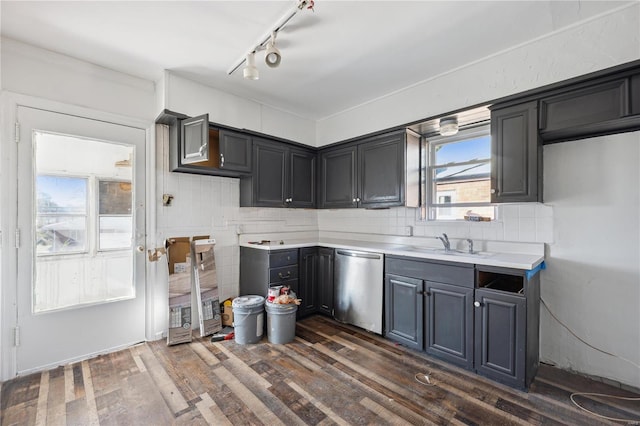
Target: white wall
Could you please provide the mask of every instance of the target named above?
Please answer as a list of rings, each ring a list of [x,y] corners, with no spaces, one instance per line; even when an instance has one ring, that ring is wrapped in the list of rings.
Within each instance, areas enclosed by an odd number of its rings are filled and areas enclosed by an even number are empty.
[[[283,111],[194,82],[169,72],[165,72],[163,84],[164,85],[163,102],[159,102],[164,108],[191,116],[195,116],[208,113],[210,121],[223,125],[260,132],[270,135],[314,146],[315,142],[315,122]]]
[[[317,125],[316,141],[319,146],[434,116],[517,93],[627,62],[640,58],[640,3],[591,20],[581,25],[571,27],[448,72],[387,96],[319,121]],[[428,53],[427,45],[424,54]]]
[[[542,360],[554,363],[561,367],[611,379],[640,388],[640,137],[640,132],[636,132],[544,146],[544,197],[546,202],[553,206],[555,226],[554,241],[548,248],[548,269],[542,274],[542,297],[553,313],[581,338],[593,345],[618,357],[602,354],[579,341],[556,322],[543,306],[541,313],[541,350]],[[621,359],[631,360],[635,365]]]

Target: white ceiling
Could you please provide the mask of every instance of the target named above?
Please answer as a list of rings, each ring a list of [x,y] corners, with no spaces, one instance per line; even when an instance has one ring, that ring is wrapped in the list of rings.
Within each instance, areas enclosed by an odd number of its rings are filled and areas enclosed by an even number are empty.
[[[1,35],[153,81],[160,79],[164,69],[216,88],[291,112],[303,117],[318,120],[415,84],[445,72],[636,1],[357,1],[315,0],[315,11],[302,11],[295,16],[278,36],[276,44],[283,54],[280,68],[270,69],[264,63],[264,53],[259,53],[256,58],[260,79],[253,82],[242,78],[242,68],[229,76],[226,71],[272,29],[278,19],[297,4],[297,0],[269,1],[68,1],[1,1]]]

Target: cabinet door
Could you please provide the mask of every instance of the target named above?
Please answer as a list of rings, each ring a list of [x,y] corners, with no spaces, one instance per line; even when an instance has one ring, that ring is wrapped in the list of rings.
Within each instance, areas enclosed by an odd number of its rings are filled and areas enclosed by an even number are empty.
[[[525,343],[526,329],[526,304],[524,297],[496,291],[483,289],[477,289],[475,295],[475,368],[478,373],[508,385],[523,388],[525,384],[525,371],[526,351]]]
[[[423,295],[422,297],[423,284],[422,280],[387,274],[385,277],[385,337],[403,344],[411,348],[421,350],[424,348],[423,328]]]
[[[318,266],[318,247],[308,247],[306,248],[301,248],[299,256],[300,261],[299,268],[299,287],[298,298],[302,299],[301,305],[298,308],[298,319],[316,311],[316,302],[318,290],[318,279],[319,275]]]
[[[294,149],[292,148],[289,155],[289,171],[288,175],[289,201],[288,205],[292,207],[310,208],[314,208],[316,203],[316,154],[312,151]]]
[[[387,207],[403,205],[405,189],[405,162],[404,158],[405,144],[404,133],[399,133],[392,135],[377,138],[358,144],[359,207]]]
[[[251,172],[252,150],[252,140],[251,136],[242,133],[225,130],[220,130],[220,169],[249,173]]]
[[[208,114],[203,115],[180,121],[180,164],[189,164],[201,162],[209,160],[209,129]]]
[[[356,190],[357,178],[356,161],[357,149],[356,145],[344,148],[334,149],[323,151],[320,155],[320,187],[319,191],[320,197],[319,208],[342,208],[357,207],[357,190]]]
[[[501,109],[491,110],[492,163],[491,168],[491,201],[495,203],[514,202],[532,202],[541,201],[542,195],[541,178],[542,174],[540,145],[537,130],[537,105],[535,101]]]
[[[425,286],[425,315],[426,351],[430,354],[469,369],[473,367],[473,288],[426,281]]]
[[[331,316],[333,316],[334,304],[334,249],[321,247],[318,251],[318,281],[317,308],[318,312]]]
[[[254,154],[253,187],[253,206],[268,207],[281,207],[285,206],[286,192],[285,184],[286,170],[286,161],[287,151],[284,145],[278,143],[256,139],[253,145]]]

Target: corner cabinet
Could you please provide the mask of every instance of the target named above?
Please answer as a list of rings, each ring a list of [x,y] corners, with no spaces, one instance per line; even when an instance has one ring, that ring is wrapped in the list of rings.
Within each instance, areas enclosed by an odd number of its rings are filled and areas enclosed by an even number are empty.
[[[314,151],[300,148],[276,141],[254,138],[253,143],[253,174],[242,176],[240,183],[240,207],[292,207],[311,208],[315,207],[315,191],[316,155]]]
[[[492,107],[491,114],[492,163],[491,168],[491,203],[526,202],[542,202],[542,146],[538,135],[537,122],[537,102],[533,101],[503,108],[496,106]]]
[[[190,118],[184,115],[165,110],[157,119],[155,123],[167,125],[169,134],[169,167],[172,172],[177,172],[234,177],[251,172],[252,136],[245,134],[225,129],[209,123],[208,114]]]
[[[343,146],[328,148],[320,152],[319,208],[383,208],[397,206],[410,206],[417,207],[419,203],[419,137],[412,132],[403,130],[366,139]]]

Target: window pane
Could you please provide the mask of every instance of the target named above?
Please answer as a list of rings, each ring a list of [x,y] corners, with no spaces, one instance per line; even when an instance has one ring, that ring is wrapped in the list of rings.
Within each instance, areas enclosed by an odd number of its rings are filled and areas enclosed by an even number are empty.
[[[450,182],[466,180],[473,180],[481,178],[485,179],[489,179],[490,175],[490,160],[485,162],[473,164],[445,166],[435,168],[434,182],[441,183],[446,181]]]
[[[113,215],[118,214],[131,215],[132,203],[131,182],[103,181],[99,181],[99,214],[106,214]]]
[[[476,206],[472,207],[432,207],[430,214],[431,217],[438,220],[464,220],[464,217],[470,209],[474,213],[478,214],[483,217],[488,217],[494,219],[495,210],[493,206]]]
[[[99,246],[101,250],[112,249],[129,249],[132,244],[132,216],[101,216],[99,220]]]
[[[38,215],[36,221],[36,251],[37,255],[63,253],[74,253],[86,251],[86,217],[82,216],[74,216],[54,215],[42,216]]]
[[[38,214],[46,213],[69,214],[86,214],[87,208],[87,179],[83,178],[64,177],[45,175],[38,175],[36,179],[37,209]]]
[[[470,139],[467,139],[456,142],[452,142],[435,145],[434,164],[438,165],[442,164],[466,162],[475,160],[488,159],[491,157],[491,149],[490,136],[486,135]]]
[[[443,200],[450,200],[443,203],[490,203],[490,180],[476,180],[474,181],[468,181],[448,183],[436,184],[435,189],[436,193],[435,200],[436,203],[442,203]]]

